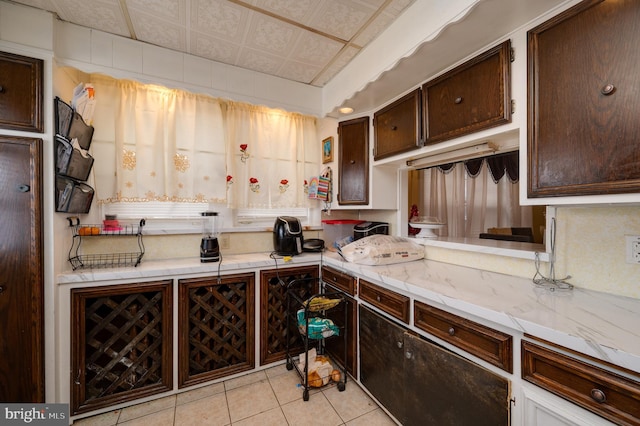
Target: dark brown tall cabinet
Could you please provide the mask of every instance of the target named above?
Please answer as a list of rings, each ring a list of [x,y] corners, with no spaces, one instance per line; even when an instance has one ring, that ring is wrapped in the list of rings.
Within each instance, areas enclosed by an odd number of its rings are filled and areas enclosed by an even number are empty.
[[[369,201],[369,116],[338,122],[339,150],[339,174],[337,199],[340,205],[367,205]]]
[[[42,140],[27,138],[0,136],[0,203],[2,213],[0,217],[0,326],[2,336],[0,343],[0,383],[12,385],[0,386],[0,402],[44,402],[44,331],[42,232],[42,169],[41,158]]]
[[[280,269],[264,270],[260,272],[260,366],[285,359],[287,351],[287,340],[289,341],[291,353],[301,353],[304,349],[297,326],[293,322],[291,328],[287,329],[287,284],[294,280],[315,278],[319,278],[319,269],[317,265]],[[319,288],[315,287],[310,292],[298,294],[301,299],[305,300],[318,292]]]
[[[255,347],[254,343],[255,303],[255,273],[242,274],[217,277],[210,277],[179,280],[179,354],[178,358],[179,368],[179,387],[184,387],[252,369],[255,365],[254,358]]]
[[[0,402],[45,402],[44,360],[44,293],[42,201],[42,139],[0,135],[0,275],[0,361]],[[41,132],[43,128],[42,111],[43,61],[0,51],[0,128],[34,132]]]
[[[636,0],[588,0],[580,3],[528,32],[528,89],[529,101],[528,146],[528,197],[562,196],[640,192],[640,77],[640,56],[637,51],[640,44],[640,3]]]

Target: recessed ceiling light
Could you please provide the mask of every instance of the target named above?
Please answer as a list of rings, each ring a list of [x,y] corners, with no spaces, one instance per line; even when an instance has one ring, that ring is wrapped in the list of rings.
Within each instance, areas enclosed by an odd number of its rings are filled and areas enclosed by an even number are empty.
[[[354,111],[353,108],[349,107],[343,107],[339,109],[339,112],[343,114],[349,114],[353,112]]]

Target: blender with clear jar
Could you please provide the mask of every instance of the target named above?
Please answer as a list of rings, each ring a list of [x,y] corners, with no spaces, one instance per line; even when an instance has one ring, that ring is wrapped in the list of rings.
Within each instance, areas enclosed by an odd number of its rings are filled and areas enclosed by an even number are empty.
[[[217,229],[218,212],[207,211],[201,213],[202,219],[202,239],[200,247],[200,258],[201,262],[217,262],[221,259],[218,240],[218,227]]]

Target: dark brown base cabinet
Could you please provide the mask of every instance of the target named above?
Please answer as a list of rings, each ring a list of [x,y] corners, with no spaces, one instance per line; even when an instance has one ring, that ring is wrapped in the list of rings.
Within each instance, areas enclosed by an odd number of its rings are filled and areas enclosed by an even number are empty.
[[[356,300],[344,294],[345,302],[340,304],[327,313],[327,318],[331,319],[340,329],[347,333],[346,338],[329,339],[325,340],[325,348],[327,353],[334,360],[343,365],[346,371],[357,379],[357,304]],[[326,292],[335,292],[340,290],[328,285],[326,285]],[[347,324],[343,324],[345,320],[345,310],[347,310],[346,315]],[[345,358],[345,344],[347,345],[346,352],[346,361]]]
[[[297,327],[294,323],[287,331],[287,291],[286,284],[297,279],[319,278],[319,265],[277,269],[260,271],[260,366],[285,359],[287,352],[287,340],[288,338],[291,353],[301,353],[304,349]],[[319,289],[314,287],[311,292],[298,294],[300,298],[304,300],[317,293]]]
[[[467,360],[413,333],[367,308],[360,305],[359,311],[360,367],[360,381],[383,406],[403,425],[485,425],[489,426],[506,425],[510,424],[510,381]]]
[[[178,371],[178,384],[180,388],[253,369],[255,365],[254,357],[255,299],[255,273],[226,276],[184,279],[178,281],[179,288],[178,327],[179,332]]]
[[[71,356],[71,415],[77,414],[172,390],[172,299],[172,280],[154,282],[125,284],[110,286],[76,289],[71,292],[72,311]]]

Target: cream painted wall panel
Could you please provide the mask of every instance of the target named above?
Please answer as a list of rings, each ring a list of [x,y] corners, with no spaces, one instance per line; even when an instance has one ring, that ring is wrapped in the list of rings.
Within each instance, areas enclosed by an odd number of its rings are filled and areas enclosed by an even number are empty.
[[[190,55],[184,55],[184,82],[205,87],[212,87],[212,65],[211,61]]]
[[[113,67],[118,69],[136,73],[143,73],[143,44],[138,42],[123,38],[119,38],[113,37]]]
[[[53,17],[50,13],[36,10],[35,9],[5,2],[0,2],[0,40],[8,41],[49,51],[53,50]]]
[[[229,80],[228,75],[232,73],[233,67],[228,65],[211,61],[212,72],[211,74],[212,78],[212,82],[211,87],[215,90],[228,91],[229,87]]]
[[[91,62],[91,30],[83,27],[72,25],[66,25],[60,21],[56,21],[55,29],[55,51],[56,55],[76,61],[87,62]]]
[[[93,64],[108,67],[113,67],[113,37],[101,32],[95,31],[91,35],[91,60]]]
[[[640,264],[627,264],[625,260],[625,235],[640,235],[640,206],[604,206],[602,207],[573,207],[557,208],[557,257],[556,276],[560,278],[567,274],[572,276],[570,282],[578,287],[637,298],[640,298]]]
[[[148,75],[176,81],[184,81],[184,64],[183,57],[186,56],[182,53],[150,45],[144,45],[142,50],[143,56],[143,73]]]
[[[58,22],[55,29],[57,41],[55,51],[60,66],[73,66],[86,73],[99,72],[117,78],[132,79],[174,87],[222,98],[263,105],[319,116],[322,108],[322,89],[303,84],[176,52],[172,50],[159,47],[94,30],[89,30],[73,24]]]
[[[248,70],[237,68],[227,73],[228,84],[227,89],[230,92],[249,96],[253,96],[255,92],[255,73]]]

